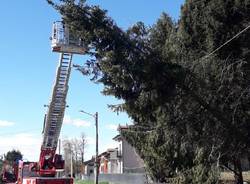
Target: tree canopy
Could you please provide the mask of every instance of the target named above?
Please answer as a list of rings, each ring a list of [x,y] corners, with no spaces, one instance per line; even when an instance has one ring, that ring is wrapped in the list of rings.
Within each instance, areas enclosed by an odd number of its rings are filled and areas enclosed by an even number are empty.
[[[162,182],[166,182],[168,178],[175,178],[177,183],[218,183],[218,177],[217,170],[219,166],[227,167],[234,172],[238,183],[242,183],[242,170],[240,160],[249,154],[250,142],[250,117],[249,60],[250,32],[246,31],[225,45],[226,42],[248,26],[250,2],[246,0],[231,0],[227,1],[219,0],[187,0],[182,7],[180,20],[177,24],[164,12],[155,24],[149,27],[139,22],[125,31],[119,28],[111,18],[106,15],[106,11],[97,6],[90,6],[85,1],[63,0],[58,3],[48,0],[48,3],[61,13],[63,20],[69,27],[72,33],[83,40],[88,49],[87,53],[92,58],[76,68],[84,74],[93,76],[92,80],[104,84],[103,94],[110,95],[123,100],[124,104],[112,105],[111,108],[118,111],[125,111],[132,118],[134,126],[122,134],[135,147],[145,163],[148,171],[153,179]],[[212,55],[208,55],[222,45],[224,46]]]
[[[12,151],[8,151],[4,156],[4,161],[10,163],[8,164],[13,165],[13,163],[16,163],[20,160],[22,160],[23,156],[19,150],[15,150],[13,149]]]
[[[17,177],[8,169],[12,169],[14,165],[14,164],[18,164],[19,159],[20,160],[22,160],[23,157],[20,151],[18,150],[13,149],[12,151],[8,151],[3,157],[0,157],[0,183],[3,184],[1,183],[5,183],[7,182],[3,181],[3,173],[8,173],[8,177],[10,177],[10,179],[15,181],[15,177]]]

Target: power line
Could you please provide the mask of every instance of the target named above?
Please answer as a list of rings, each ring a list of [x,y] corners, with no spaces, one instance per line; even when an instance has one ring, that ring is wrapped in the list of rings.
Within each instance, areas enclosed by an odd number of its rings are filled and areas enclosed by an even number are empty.
[[[250,28],[250,23],[248,26],[239,32],[234,36],[219,47],[217,48],[213,51],[205,56],[204,56],[198,60],[200,62],[204,60],[205,59],[206,59],[218,51],[226,45],[235,39]]]

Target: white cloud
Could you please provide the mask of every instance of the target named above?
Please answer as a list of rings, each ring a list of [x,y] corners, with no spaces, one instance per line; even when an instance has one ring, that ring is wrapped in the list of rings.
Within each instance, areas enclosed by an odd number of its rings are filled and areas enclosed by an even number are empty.
[[[40,152],[41,141],[41,137],[38,136],[33,134],[25,133],[21,133],[23,134],[18,134],[7,136],[0,136],[0,155],[4,154],[5,153],[14,149],[21,151],[22,155],[23,153],[23,158],[28,160],[31,161],[38,161]]]
[[[0,120],[0,127],[7,127],[12,126],[16,123],[13,122],[2,120]]]
[[[117,131],[118,125],[113,124],[109,124],[105,126],[107,127],[106,128],[110,130]]]
[[[78,127],[90,127],[91,125],[91,123],[90,122],[79,119],[70,119],[72,118],[68,115],[67,114],[64,118],[64,121],[62,121],[66,124],[72,125]]]

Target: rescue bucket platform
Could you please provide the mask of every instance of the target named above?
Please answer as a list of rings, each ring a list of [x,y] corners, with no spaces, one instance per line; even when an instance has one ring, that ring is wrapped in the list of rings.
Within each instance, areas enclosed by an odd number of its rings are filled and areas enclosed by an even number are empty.
[[[53,52],[65,53],[80,54],[85,54],[86,52],[86,48],[81,40],[77,38],[73,37],[68,28],[62,21],[58,21],[53,23],[53,26],[51,40],[51,47]]]

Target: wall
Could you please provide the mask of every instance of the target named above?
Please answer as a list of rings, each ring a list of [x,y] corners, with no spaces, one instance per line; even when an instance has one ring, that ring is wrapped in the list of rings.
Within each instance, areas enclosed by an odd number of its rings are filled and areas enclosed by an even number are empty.
[[[123,173],[144,173],[144,163],[143,161],[136,152],[134,148],[125,140],[123,138],[122,143],[122,153],[123,169]]]
[[[138,174],[136,174],[129,173],[125,174],[100,174],[99,177],[99,181],[106,181],[110,183],[108,184],[145,184],[146,180],[146,176],[143,174],[136,173]],[[90,180],[94,181],[94,175],[90,175],[92,176],[84,176],[83,179],[86,180]]]

